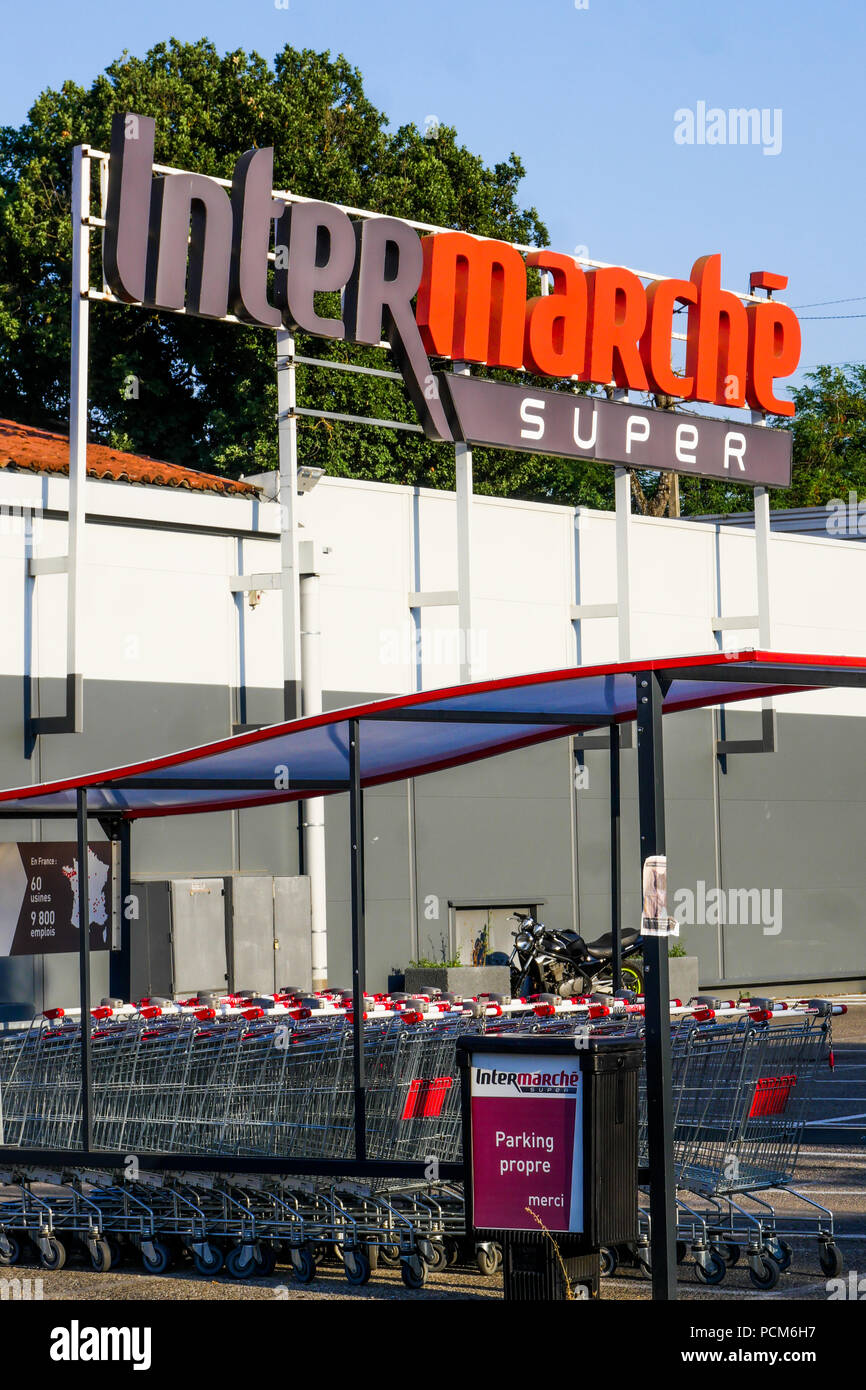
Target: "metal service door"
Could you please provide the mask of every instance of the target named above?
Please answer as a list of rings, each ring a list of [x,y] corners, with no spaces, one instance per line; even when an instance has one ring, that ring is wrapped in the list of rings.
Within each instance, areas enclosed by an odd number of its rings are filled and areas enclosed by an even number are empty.
[[[171,881],[172,984],[175,994],[184,994],[203,989],[225,988],[227,979],[226,936],[223,879],[176,879]]]
[[[234,990],[253,990],[271,994],[275,991],[274,879],[268,875],[236,875],[231,880],[231,983]]]
[[[274,879],[275,962],[277,974],[277,988],[293,986],[308,990],[312,987],[311,912],[310,880],[308,876],[281,876]]]

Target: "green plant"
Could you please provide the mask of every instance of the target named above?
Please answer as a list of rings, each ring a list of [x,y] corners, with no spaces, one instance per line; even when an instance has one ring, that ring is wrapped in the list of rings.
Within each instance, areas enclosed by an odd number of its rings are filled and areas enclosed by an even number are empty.
[[[418,959],[410,960],[409,965],[413,968],[454,968],[462,965],[459,949],[452,954],[449,953],[448,944],[445,934],[440,934],[439,958],[435,959],[432,955],[421,955]],[[432,949],[433,945],[432,938],[428,936],[428,941]]]
[[[668,952],[669,958],[677,958],[684,957],[688,954],[686,948],[680,944],[676,944],[671,946],[670,945]]]

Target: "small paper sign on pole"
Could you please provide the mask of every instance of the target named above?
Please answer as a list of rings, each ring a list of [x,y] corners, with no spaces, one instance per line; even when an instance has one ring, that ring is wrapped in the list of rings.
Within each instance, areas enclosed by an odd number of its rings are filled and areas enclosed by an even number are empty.
[[[645,936],[679,936],[679,924],[676,919],[668,915],[667,904],[667,861],[665,855],[651,855],[644,860],[642,889],[643,901],[641,923],[641,934]]]

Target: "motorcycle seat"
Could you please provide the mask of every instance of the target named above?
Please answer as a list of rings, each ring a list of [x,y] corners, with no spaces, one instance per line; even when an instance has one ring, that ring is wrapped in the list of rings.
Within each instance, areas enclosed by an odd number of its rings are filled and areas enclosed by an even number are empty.
[[[587,944],[587,949],[594,955],[600,956],[611,955],[613,948],[612,933],[608,932],[592,942]],[[635,944],[641,935],[639,929],[625,929],[622,933],[622,944],[623,948],[629,947]]]

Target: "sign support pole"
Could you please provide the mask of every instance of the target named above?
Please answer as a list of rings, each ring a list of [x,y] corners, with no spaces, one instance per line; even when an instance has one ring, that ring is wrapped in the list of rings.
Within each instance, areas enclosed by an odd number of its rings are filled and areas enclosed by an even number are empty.
[[[285,329],[276,329],[277,355],[276,359],[278,411],[279,497],[281,512],[281,602],[282,606],[284,718],[290,720],[301,716],[300,588],[297,519],[297,468],[298,460],[295,344],[293,336]]]
[[[677,1296],[675,1177],[673,1155],[673,1125],[668,948],[667,936],[648,936],[644,938],[646,1017],[646,1077],[650,1194],[652,1299],[672,1302]],[[648,856],[665,855],[665,827],[662,726],[663,689],[657,672],[648,671],[636,676],[638,778],[641,870]]]
[[[80,1005],[81,1012],[80,1031],[81,1085],[81,1147],[89,1154],[93,1148],[93,1133],[91,1103],[91,1035],[90,940],[89,858],[87,816],[87,788],[79,787],[76,793],[78,892],[79,926]]]
[[[355,1155],[357,1160],[366,1160],[366,1083],[364,1042],[365,916],[363,818],[363,794],[361,786],[360,747],[360,725],[358,719],[349,720],[350,839],[351,853],[351,930],[352,952],[353,1032]]]
[[[457,580],[458,628],[460,659],[460,683],[469,683],[473,680],[472,661],[472,586],[471,541],[473,493],[473,463],[471,446],[458,442],[455,447],[456,500],[457,518]],[[464,363],[455,365],[455,373],[469,377],[469,367]]]
[[[613,961],[613,992],[622,990],[622,913],[620,860],[621,852],[621,789],[620,728],[618,724],[612,723],[609,730],[610,814],[610,891],[611,913],[611,937]]]

